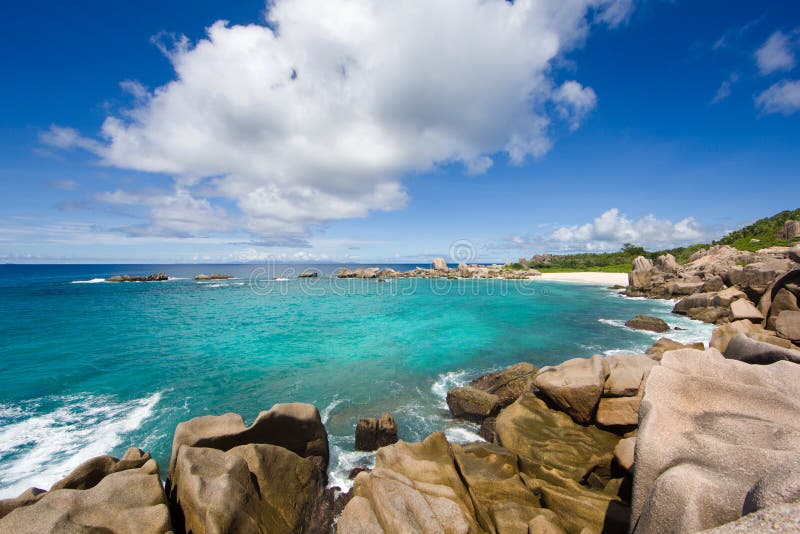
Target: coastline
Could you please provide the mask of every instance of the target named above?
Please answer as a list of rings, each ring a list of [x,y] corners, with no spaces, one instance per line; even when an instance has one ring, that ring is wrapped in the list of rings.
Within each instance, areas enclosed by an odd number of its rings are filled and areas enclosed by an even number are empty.
[[[567,282],[609,286],[616,285],[626,286],[628,282],[628,277],[627,273],[584,272],[566,272],[562,273],[542,273],[540,276],[542,280]]]

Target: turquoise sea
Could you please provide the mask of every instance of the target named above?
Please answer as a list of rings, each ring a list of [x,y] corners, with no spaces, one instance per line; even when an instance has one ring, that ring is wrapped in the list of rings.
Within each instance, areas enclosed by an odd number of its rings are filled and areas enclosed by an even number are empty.
[[[31,486],[46,488],[84,460],[99,454],[120,454],[132,444],[151,451],[164,471],[168,462],[173,431],[178,422],[203,414],[241,413],[249,423],[261,411],[278,402],[303,401],[318,405],[332,440],[331,484],[346,485],[347,472],[356,465],[369,465],[372,455],[352,452],[354,427],[358,419],[391,411],[398,422],[401,439],[416,440],[441,429],[453,440],[475,440],[476,427],[450,420],[444,399],[447,389],[480,374],[523,360],[542,366],[597,353],[640,352],[660,336],[626,329],[622,323],[640,312],[655,315],[682,329],[669,336],[682,341],[708,341],[711,327],[670,313],[672,302],[625,298],[603,287],[562,282],[482,280],[338,280],[328,276],[343,265],[138,265],[134,266],[92,265],[32,266],[0,265],[0,498],[14,496]],[[146,274],[163,271],[171,276],[168,282],[109,284],[101,279],[118,274]],[[194,282],[196,273],[228,272],[237,278],[218,282]],[[293,278],[308,267],[319,270],[323,276],[309,281]],[[411,269],[416,265],[393,266],[396,270]]]

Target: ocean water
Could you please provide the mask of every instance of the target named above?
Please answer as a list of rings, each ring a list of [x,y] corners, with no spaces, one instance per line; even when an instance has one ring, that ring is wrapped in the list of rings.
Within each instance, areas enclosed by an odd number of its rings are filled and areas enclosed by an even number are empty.
[[[121,455],[129,445],[152,451],[164,473],[168,462],[173,431],[179,422],[202,414],[241,413],[248,424],[262,411],[279,402],[298,401],[316,404],[323,416],[331,441],[331,484],[348,487],[347,474],[355,465],[371,465],[374,454],[353,452],[356,420],[390,411],[397,419],[401,439],[418,440],[437,430],[457,441],[477,440],[477,427],[450,419],[444,399],[447,390],[479,375],[524,360],[541,366],[598,353],[641,352],[661,336],[625,328],[623,322],[639,313],[653,314],[682,329],[669,334],[680,341],[708,341],[711,326],[670,314],[672,302],[625,298],[603,287],[559,282],[484,280],[339,280],[327,276],[342,265],[312,266],[323,274],[319,279],[301,280],[293,277],[310,266],[268,265],[26,266],[0,265],[0,498],[14,496],[31,486],[47,488],[84,460],[100,454]],[[102,280],[115,274],[146,274],[164,271],[172,277],[166,282],[114,284]],[[233,273],[233,280],[194,282],[196,273]],[[416,266],[390,266],[401,271]]]

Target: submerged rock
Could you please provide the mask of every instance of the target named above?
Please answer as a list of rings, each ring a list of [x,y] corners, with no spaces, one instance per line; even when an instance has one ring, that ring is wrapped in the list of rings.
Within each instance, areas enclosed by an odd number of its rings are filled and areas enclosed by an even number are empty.
[[[106,278],[106,282],[142,282],[163,281],[167,281],[169,278],[166,273],[157,273],[146,276],[119,275]]]
[[[201,274],[195,275],[194,279],[198,281],[211,280],[223,280],[230,279],[234,278],[233,275],[218,273],[212,273],[211,275]]]
[[[449,409],[454,417],[468,420],[479,423],[487,417],[496,416],[502,406],[500,399],[497,395],[472,387],[468,386],[454,388],[448,391],[446,399]]]
[[[626,327],[634,329],[651,331],[659,333],[669,331],[670,329],[669,325],[661,319],[655,317],[644,315],[639,315],[634,318],[629,320],[625,324]]]
[[[355,432],[355,449],[362,451],[374,451],[381,447],[398,442],[398,432],[397,425],[391,414],[385,413],[379,418],[374,418],[362,419],[358,421]]]

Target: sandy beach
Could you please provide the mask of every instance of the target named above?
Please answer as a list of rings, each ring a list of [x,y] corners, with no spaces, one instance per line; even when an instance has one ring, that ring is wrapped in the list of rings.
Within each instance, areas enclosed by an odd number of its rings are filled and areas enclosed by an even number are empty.
[[[542,273],[541,279],[548,280],[581,283],[611,286],[614,285],[622,285],[624,286],[628,284],[628,277],[627,273],[582,272],[572,272],[568,273]]]

